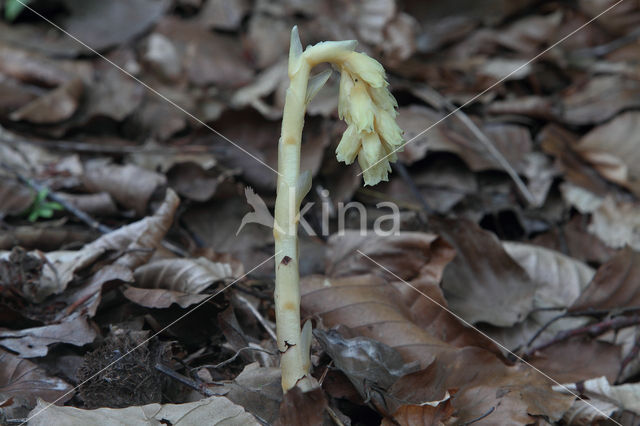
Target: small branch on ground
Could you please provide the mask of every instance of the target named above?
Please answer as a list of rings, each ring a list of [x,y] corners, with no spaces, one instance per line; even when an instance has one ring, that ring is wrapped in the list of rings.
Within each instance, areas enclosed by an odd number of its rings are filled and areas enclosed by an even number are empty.
[[[102,224],[83,211],[75,207],[66,199],[60,196],[45,185],[39,183],[29,178],[17,171],[12,167],[4,162],[0,161],[0,166],[11,172],[23,183],[38,192],[45,190],[47,194],[47,198],[60,204],[69,212],[87,225],[103,234],[107,234],[115,230]],[[185,250],[166,240],[163,240],[162,243],[165,248],[182,257],[187,257],[190,255]]]
[[[536,352],[544,349],[556,344],[577,336],[586,335],[595,338],[609,331],[622,329],[628,327],[640,324],[640,315],[635,315],[631,316],[619,316],[585,326],[560,332],[551,340],[543,344],[530,349],[526,355],[528,358]]]

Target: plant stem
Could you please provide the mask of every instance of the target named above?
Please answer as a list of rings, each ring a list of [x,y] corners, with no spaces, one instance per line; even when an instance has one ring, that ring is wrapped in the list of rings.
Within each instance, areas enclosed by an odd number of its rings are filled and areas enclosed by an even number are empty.
[[[401,131],[395,122],[397,103],[388,90],[383,67],[376,61],[361,53],[354,52],[356,41],[336,41],[322,42],[308,48],[303,52],[296,26],[292,31],[288,70],[290,85],[287,90],[283,115],[282,132],[278,148],[278,176],[274,226],[276,273],[275,299],[277,342],[281,355],[282,387],[285,392],[298,385],[305,392],[313,387],[314,381],[309,374],[310,365],[309,350],[311,339],[311,327],[308,321],[301,331],[300,325],[299,253],[297,235],[297,229],[301,202],[311,185],[309,172],[300,173],[301,138],[307,104],[330,77],[331,71],[321,73],[310,79],[310,69],[321,62],[328,62],[338,68],[341,74],[339,102],[339,114],[344,117],[349,126],[336,150],[338,160],[350,164],[357,157],[363,171],[365,184],[373,185],[382,180],[387,180],[387,174],[390,170],[389,161],[395,161],[394,147],[402,143]],[[367,148],[362,150],[364,142]]]
[[[280,174],[278,178],[274,233],[276,257],[276,281],[275,296],[277,343],[281,353],[282,385],[285,391],[293,387],[308,374],[308,361],[303,359],[304,351],[301,344],[299,270],[297,227],[299,218],[298,185],[300,174],[300,159],[302,130],[306,108],[305,99],[311,66],[303,59],[299,68],[290,77],[290,85],[287,91],[282,124],[282,130],[278,151],[278,169]],[[302,380],[300,384],[303,388],[308,387],[307,380]]]

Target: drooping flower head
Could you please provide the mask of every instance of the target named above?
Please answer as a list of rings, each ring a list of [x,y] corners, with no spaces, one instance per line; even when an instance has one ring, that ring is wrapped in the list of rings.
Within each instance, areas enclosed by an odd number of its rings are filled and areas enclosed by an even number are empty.
[[[339,95],[339,117],[344,119],[348,126],[336,150],[337,160],[350,164],[357,158],[363,172],[365,185],[374,185],[382,181],[387,181],[391,168],[389,163],[397,160],[396,152],[400,150],[403,142],[402,131],[396,123],[397,103],[387,88],[388,84],[385,78],[385,71],[380,63],[363,53],[350,52],[340,64],[341,77]]]

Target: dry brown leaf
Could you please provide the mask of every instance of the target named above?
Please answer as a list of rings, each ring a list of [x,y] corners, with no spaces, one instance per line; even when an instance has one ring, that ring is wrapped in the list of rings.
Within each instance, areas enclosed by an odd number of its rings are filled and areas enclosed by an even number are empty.
[[[636,250],[640,250],[640,206],[638,202],[622,201],[624,200],[617,201],[611,196],[607,196],[602,200],[600,205],[593,211],[591,222],[587,228],[589,233],[600,239],[606,246],[617,249],[628,246]]]
[[[107,426],[118,426],[124,424],[135,426],[149,426],[162,423],[180,426],[201,424],[214,425],[257,425],[261,424],[241,406],[234,404],[226,398],[221,396],[213,396],[198,401],[181,404],[151,404],[117,409],[111,408],[101,408],[93,410],[86,410],[73,407],[49,407],[41,399],[29,415],[31,419],[28,423],[35,426],[46,426],[54,424],[63,424],[69,426],[83,426],[89,424],[99,424]]]
[[[64,0],[63,2],[70,12],[61,22],[63,28],[94,49],[100,51],[123,43],[143,33],[161,17],[170,5],[170,0],[139,0],[132,2],[125,0],[117,0],[110,2],[103,2],[99,0]]]
[[[154,192],[161,186],[166,184],[166,177],[157,173],[149,171],[137,166],[129,164],[123,166],[114,164],[109,164],[102,161],[94,161],[86,164],[83,181],[88,190],[94,192],[107,192],[117,201],[127,208],[134,209],[138,216],[143,216],[146,211],[149,200]]]
[[[246,0],[209,0],[202,7],[198,15],[198,22],[207,28],[222,30],[237,30],[243,18],[250,8],[250,3]]]
[[[418,276],[422,268],[426,265],[433,267],[433,276],[438,276],[444,266],[453,256],[451,248],[436,235],[416,232],[404,232],[398,235],[382,236],[370,232],[363,236],[359,231],[348,230],[341,233],[332,235],[328,242],[326,274],[332,277],[338,277],[356,275],[368,273],[373,269],[390,281],[398,280],[391,273],[395,274],[403,279],[410,280]],[[358,253],[359,250],[392,272],[389,273]],[[430,263],[433,259],[437,264]]]
[[[592,77],[586,84],[572,87],[563,98],[563,112],[562,119],[567,123],[573,125],[589,125],[605,121],[612,117],[621,110],[640,106],[640,81],[635,80],[616,75],[605,75]]]
[[[77,194],[57,193],[58,196],[66,201],[71,205],[91,216],[112,216],[117,214],[118,210],[111,196],[106,191],[93,194]]]
[[[336,328],[326,331],[315,329],[314,336],[318,339],[325,351],[331,358],[334,364],[341,372],[345,374],[364,399],[371,400],[375,406],[384,406],[384,393],[401,377],[416,370],[418,366],[414,363],[406,364],[399,352],[385,344],[371,338],[360,336],[349,338],[344,338]],[[350,329],[344,334],[353,334]]]
[[[146,264],[137,268],[135,272],[135,286],[129,286],[124,291],[124,295],[130,300],[145,307],[156,308],[167,308],[173,303],[177,303],[183,308],[202,301],[210,295],[201,293],[213,283],[234,277],[231,265],[224,263],[216,263],[202,257],[195,259],[165,259]]]
[[[216,392],[222,393],[233,402],[243,407],[249,412],[269,423],[273,423],[277,420],[282,398],[282,393],[280,368],[274,367],[260,367],[258,363],[253,363],[245,366],[242,372],[231,382],[221,386],[214,388]]]
[[[602,413],[608,416],[612,416],[616,411],[623,410],[628,410],[636,415],[640,415],[640,384],[634,383],[612,386],[605,377],[599,377],[576,384],[572,383],[565,386],[571,391],[578,392],[587,397],[589,404],[582,400],[576,400],[571,408],[562,418],[570,425],[589,425],[608,419]],[[568,393],[564,387],[560,386],[554,386],[554,390],[564,393]],[[593,408],[594,404],[600,411]]]
[[[167,37],[176,46],[177,50],[190,81],[199,86],[213,84],[222,87],[238,87],[250,82],[253,76],[253,70],[242,55],[242,50],[239,39],[229,35],[210,32],[201,26],[194,20],[183,20],[176,17],[167,16],[162,19],[156,27],[155,31]]]
[[[603,375],[613,382],[617,377],[623,357],[623,353],[620,345],[593,339],[574,338],[563,342],[556,343],[549,347],[537,352],[531,358],[529,362],[559,383],[578,382]],[[544,339],[535,342],[543,343]]]
[[[55,227],[45,225],[41,226],[36,225],[32,226],[20,226],[4,231],[0,236],[0,250],[8,250],[15,246],[21,246],[28,250],[36,249],[44,251],[49,251],[58,249],[62,246],[74,243],[88,243],[96,238],[96,232],[73,226],[60,226],[56,223]]]
[[[399,108],[398,124],[404,131],[404,140],[409,141],[400,157],[406,162],[410,164],[423,158],[430,151],[441,151],[455,153],[467,164],[472,171],[496,170],[503,170],[500,165],[484,146],[467,128],[454,119],[436,124],[444,115],[427,108],[415,105],[407,108]],[[526,127],[512,124],[496,123],[479,126],[495,147],[518,172],[523,167],[522,158],[531,151],[533,142],[529,131]]]
[[[554,156],[567,181],[587,189],[595,194],[602,195],[606,194],[609,190],[609,186],[603,178],[575,152],[575,146],[579,140],[576,135],[555,124],[549,124],[542,129],[538,135],[538,139],[544,152]]]
[[[601,264],[605,262],[615,254],[615,250],[607,246],[599,239],[587,231],[588,217],[577,214],[570,221],[559,228],[555,228],[546,233],[536,236],[531,242],[536,245],[539,245],[557,251],[567,250],[567,254],[577,260],[585,262],[592,262],[596,264]]]
[[[420,405],[402,405],[393,415],[394,423],[387,419],[383,419],[381,426],[393,426],[397,424],[404,426],[440,426],[454,424],[458,419],[453,416],[454,412],[454,408],[451,403],[451,399],[448,395],[443,401],[426,402]]]
[[[87,315],[90,317],[94,317],[101,301],[102,292],[115,286],[125,283],[133,283],[133,274],[129,268],[119,265],[105,265],[92,275],[83,286],[73,288],[55,298],[50,303],[54,305],[59,302],[64,303],[68,308],[58,311],[55,317],[56,320],[69,320],[81,315]]]
[[[103,253],[99,250],[89,250],[77,252],[71,251],[59,251],[51,252],[45,255],[37,251],[27,253],[19,247],[14,247],[11,252],[0,253],[3,274],[3,278],[18,288],[21,295],[28,300],[34,303],[40,303],[51,295],[61,293],[73,279],[75,271],[82,269],[91,263]]]
[[[207,246],[219,253],[228,253],[245,265],[255,266],[269,257],[271,249],[267,249],[273,242],[273,233],[271,228],[255,224],[248,224],[238,233],[243,216],[252,210],[247,203],[241,191],[237,190],[231,198],[223,199],[213,199],[209,203],[192,207],[184,214],[183,218],[191,232],[199,236]],[[272,266],[268,261],[263,270],[266,274],[272,270]]]
[[[213,171],[205,170],[197,164],[192,162],[182,162],[172,166],[166,175],[169,184],[177,193],[183,197],[200,202],[205,202],[212,198],[216,191],[218,186],[225,178],[225,176]]]
[[[23,106],[10,114],[10,119],[14,121],[24,121],[35,124],[52,124],[60,122],[70,118],[76,111],[79,105],[83,91],[83,81],[79,78],[74,78],[64,85],[59,87]]]
[[[637,148],[640,144],[640,112],[630,111],[619,115],[609,122],[597,127],[582,137],[575,147],[576,151],[587,161],[604,177],[629,189],[637,195],[640,195],[640,152]]]
[[[64,403],[73,396],[72,386],[61,379],[49,375],[41,368],[32,362],[18,357],[0,348],[0,401],[9,398],[14,398],[13,406],[1,408],[7,416],[18,418],[25,417],[26,413],[35,405],[38,397],[51,402],[60,398],[59,403]]]
[[[172,189],[167,189],[164,200],[153,215],[122,227],[103,236],[83,248],[80,253],[99,251],[101,253],[110,250],[116,250],[125,253],[113,263],[133,269],[149,260],[153,254],[154,249],[159,248],[163,239],[173,222],[175,212],[180,202],[179,198]]]
[[[48,345],[59,343],[67,343],[77,346],[81,346],[93,342],[97,335],[96,330],[88,323],[86,319],[81,317],[74,320],[57,324],[19,330],[4,330],[0,331],[0,345],[17,353],[23,358],[44,357],[48,352]]]
[[[503,46],[515,51],[527,54],[536,54],[546,46],[555,42],[554,38],[563,18],[561,11],[543,16],[537,15],[530,15],[516,21],[497,33],[497,41]]]
[[[611,10],[601,16],[599,20],[599,25],[601,25],[609,32],[619,35],[623,35],[628,33],[637,28],[640,23],[640,8],[636,2],[623,2],[616,6],[614,0],[580,0],[578,3],[580,10],[590,17],[594,17],[600,14],[608,8],[614,6]]]
[[[320,276],[308,277],[302,280],[302,307],[308,314],[318,316],[325,327],[345,325],[356,333],[382,342],[400,352],[406,362],[416,361],[428,369],[402,377],[391,389],[392,397],[386,401],[433,401],[451,389],[460,389],[453,402],[460,413],[461,421],[468,421],[487,412],[492,407],[496,408],[487,424],[526,423],[533,421],[528,415],[543,414],[555,419],[560,418],[572,400],[549,392],[550,386],[542,377],[528,368],[508,367],[489,351],[475,347],[455,348],[430,335],[412,322],[397,289],[378,277],[366,275],[348,278],[332,279]]]
[[[525,319],[532,309],[536,286],[524,269],[509,256],[493,233],[483,230],[476,223],[463,219],[443,219],[432,217],[430,223],[433,229],[456,250],[456,257],[445,268],[442,284],[445,297],[451,309],[471,323],[483,322],[502,327],[511,326]],[[497,305],[500,309],[496,310]]]
[[[410,169],[412,179],[429,207],[441,214],[447,213],[468,196],[477,193],[479,189],[477,176],[469,170],[461,161],[454,158],[441,158],[423,167]],[[416,204],[416,198],[404,180],[397,176],[391,176],[389,182],[380,183],[376,186],[377,190],[386,194],[388,198],[400,206],[400,202]]]
[[[640,278],[640,253],[628,247],[622,250],[606,263],[600,267],[587,288],[573,304],[569,310],[573,312],[577,312],[592,309],[618,309],[626,307],[636,307],[640,305],[640,287],[636,284]]]
[[[353,277],[332,279],[321,276],[306,277],[301,282],[301,307],[307,315],[320,315],[323,325],[327,328],[342,324],[357,334],[380,341],[399,351],[405,358],[419,361],[423,367],[429,366],[438,354],[449,349],[449,345],[435,337],[428,334],[421,328],[411,322],[409,310],[405,307],[400,291],[383,279],[373,275],[362,275]]]
[[[327,253],[327,275],[334,277],[348,276],[372,272],[383,277],[394,285],[400,293],[412,320],[425,331],[454,346],[479,346],[500,353],[497,347],[490,341],[461,323],[458,319],[448,313],[439,306],[448,307],[440,286],[443,270],[456,254],[445,241],[435,235],[415,232],[404,232],[399,235],[385,237],[372,234],[361,236],[358,231],[346,231],[344,235],[337,234],[330,237]],[[429,296],[432,300],[422,297],[416,297],[416,289]],[[398,281],[398,277],[410,281],[412,288]],[[360,251],[382,266],[377,265],[357,252]]]
[[[523,321],[506,328],[491,328],[487,330],[488,334],[499,341],[512,351],[524,346],[542,326],[559,314],[560,310],[549,311],[544,309],[551,308],[566,309],[574,303],[592,279],[595,271],[585,264],[562,254],[544,248],[526,244],[509,242],[503,242],[503,246],[508,254],[512,258],[524,269],[535,284],[535,292],[533,302],[534,311],[529,314]],[[540,337],[544,340],[555,336],[557,332],[587,324],[587,320],[573,318],[554,322]],[[570,362],[570,358],[562,358]]]
[[[15,215],[25,212],[31,205],[35,198],[35,192],[24,185],[14,180],[4,177],[0,178],[0,213],[2,216],[9,215]]]
[[[499,100],[490,103],[487,107],[487,112],[491,114],[512,114],[523,115],[547,120],[551,118],[555,115],[554,111],[555,107],[550,99],[544,97],[532,95],[533,96],[525,96],[511,99]]]
[[[275,424],[277,426],[301,425],[310,426],[324,426],[324,411],[328,404],[324,392],[320,387],[306,392],[302,392],[299,387],[294,387],[284,395],[280,408],[279,417]]]

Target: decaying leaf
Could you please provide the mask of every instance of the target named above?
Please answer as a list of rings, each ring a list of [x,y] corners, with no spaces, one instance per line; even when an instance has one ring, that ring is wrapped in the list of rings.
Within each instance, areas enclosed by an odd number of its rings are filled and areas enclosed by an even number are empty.
[[[61,379],[49,375],[41,368],[32,362],[21,358],[0,348],[0,400],[14,398],[13,406],[3,408],[4,413],[18,418],[23,417],[36,403],[36,399],[41,398],[47,401],[61,400],[57,403],[63,403],[73,396],[72,386]]]
[[[0,214],[4,215],[14,215],[25,212],[32,204],[35,198],[35,192],[24,185],[14,180],[3,177],[0,181],[0,209]]]
[[[299,387],[295,387],[285,394],[281,405],[278,420],[274,425],[279,426],[297,425],[320,426],[324,425],[324,411],[327,406],[327,401],[324,392],[321,388],[316,388],[307,392],[302,392]]]
[[[108,193],[117,201],[127,208],[134,209],[137,215],[142,216],[146,211],[149,200],[156,189],[161,186],[166,184],[166,177],[130,164],[123,166],[98,161],[89,163],[85,166],[84,183],[90,191],[97,192],[103,191]]]
[[[629,248],[625,248],[598,269],[590,284],[570,308],[571,311],[584,311],[590,309],[612,309],[628,307],[637,307],[640,303],[640,289],[637,284],[640,272],[640,253]]]
[[[585,125],[603,122],[612,117],[621,110],[636,107],[640,104],[638,95],[640,91],[640,82],[636,80],[617,75],[594,76],[586,84],[571,88],[563,99],[563,105],[564,111],[563,120],[569,124],[576,125]]]
[[[444,400],[425,402],[419,405],[404,405],[397,410],[393,415],[393,419],[401,425],[422,426],[430,426],[435,425],[439,426],[452,424],[456,424],[457,420],[453,415],[454,411],[450,396],[446,396]],[[387,419],[383,419],[381,426],[390,426],[397,424]]]
[[[637,195],[640,195],[640,156],[637,147],[640,143],[640,112],[630,111],[621,114],[609,122],[596,128],[584,136],[575,147],[576,151],[595,167],[602,176],[629,189]]]
[[[104,252],[108,250],[117,250],[125,253],[117,259],[114,263],[133,269],[149,260],[153,254],[154,249],[158,248],[166,233],[172,224],[175,212],[180,201],[174,191],[167,189],[164,200],[153,215],[120,228],[103,236],[97,240],[85,246],[80,253],[96,251]]]
[[[576,384],[573,383],[562,386],[553,386],[556,391],[568,394],[567,389],[574,392],[577,392],[589,399],[583,400],[576,399],[572,407],[562,418],[570,425],[589,425],[599,421],[606,420],[608,417],[621,410],[626,410],[630,411],[636,415],[640,415],[640,385],[635,383],[612,386],[605,377],[599,377]]]
[[[246,412],[243,407],[234,404],[225,397],[215,396],[197,401],[181,404],[151,404],[117,409],[109,408],[101,408],[93,410],[86,410],[70,407],[49,406],[41,400],[29,415],[30,419],[29,424],[36,426],[42,426],[54,424],[64,424],[70,426],[83,426],[89,424],[100,424],[108,426],[124,425],[147,426],[152,424],[169,423],[173,425],[193,425],[197,424],[220,425],[260,425],[253,416]]]
[[[282,393],[280,369],[275,367],[260,367],[258,363],[253,363],[244,367],[243,371],[230,383],[215,388],[216,392],[223,394],[229,399],[264,421],[272,423],[278,419],[279,408],[282,400]]]
[[[173,303],[177,303],[183,308],[202,301],[210,295],[200,293],[216,282],[235,277],[230,264],[213,262],[202,257],[196,259],[163,259],[140,266],[135,270],[135,286],[130,286],[124,290],[124,295],[130,300],[143,306],[154,308],[167,308]]]
[[[451,220],[434,218],[430,221],[437,233],[456,249],[456,256],[447,266],[444,272],[442,286],[445,296],[452,310],[462,316],[468,321],[474,323],[480,321],[499,326],[511,326],[525,319],[533,308],[533,302],[537,284],[528,276],[523,268],[510,257],[493,234],[483,230],[473,223],[462,219]],[[494,308],[500,306],[499,311]]]
[[[597,208],[593,211],[591,222],[587,228],[590,234],[593,234],[609,247],[619,249],[628,246],[636,250],[640,250],[640,203],[633,201],[615,200],[612,196],[608,196],[603,199],[599,199],[600,203]]]
[[[345,374],[367,402],[381,398],[375,393],[388,390],[400,377],[416,370],[417,364],[406,364],[400,354],[394,349],[376,340],[361,336],[347,339],[334,329],[326,331],[315,329],[314,334],[337,367]],[[373,401],[378,404],[384,400]]]
[[[488,331],[491,336],[497,339],[509,349],[514,350],[525,345],[534,334],[552,318],[573,304],[589,283],[596,272],[585,264],[568,257],[560,253],[532,245],[508,242],[504,242],[503,246],[510,257],[526,270],[530,278],[536,283],[533,303],[534,309],[523,321],[508,328],[492,328]],[[586,320],[573,318],[555,322],[540,338],[544,339],[553,337],[558,331],[576,327],[586,324]],[[560,308],[549,312],[548,308]]]
[[[25,329],[16,331],[10,330],[4,330],[0,331],[0,345],[17,353],[24,358],[42,357],[46,355],[48,351],[48,345],[59,343],[68,343],[77,346],[81,346],[93,342],[97,335],[96,330],[83,318],[78,318],[74,320],[57,324]]]
[[[379,277],[369,275],[336,279],[318,276],[305,278],[302,282],[302,305],[305,312],[319,317],[325,327],[345,325],[358,335],[375,339],[393,348],[401,354],[407,364],[417,360],[425,370],[401,377],[390,391],[391,396],[385,399],[386,405],[399,401],[421,402],[442,399],[446,391],[458,389],[453,402],[460,415],[461,421],[468,421],[484,414],[494,407],[487,424],[526,423],[532,421],[529,415],[542,414],[558,420],[569,406],[571,399],[549,392],[550,384],[544,377],[524,366],[508,367],[494,353],[478,347],[456,348],[432,336],[411,322],[399,292]]]
[[[442,268],[447,262],[453,258],[453,253],[446,243],[436,235],[416,232],[404,232],[399,235],[381,236],[370,232],[363,236],[359,231],[345,231],[341,233],[332,235],[329,240],[329,248],[327,252],[327,275],[334,277],[349,276],[367,273],[377,266],[357,252],[360,251],[380,264],[401,278],[409,280],[417,276],[423,266],[428,265],[433,268]],[[379,272],[389,280],[394,281],[398,279],[380,267]]]

